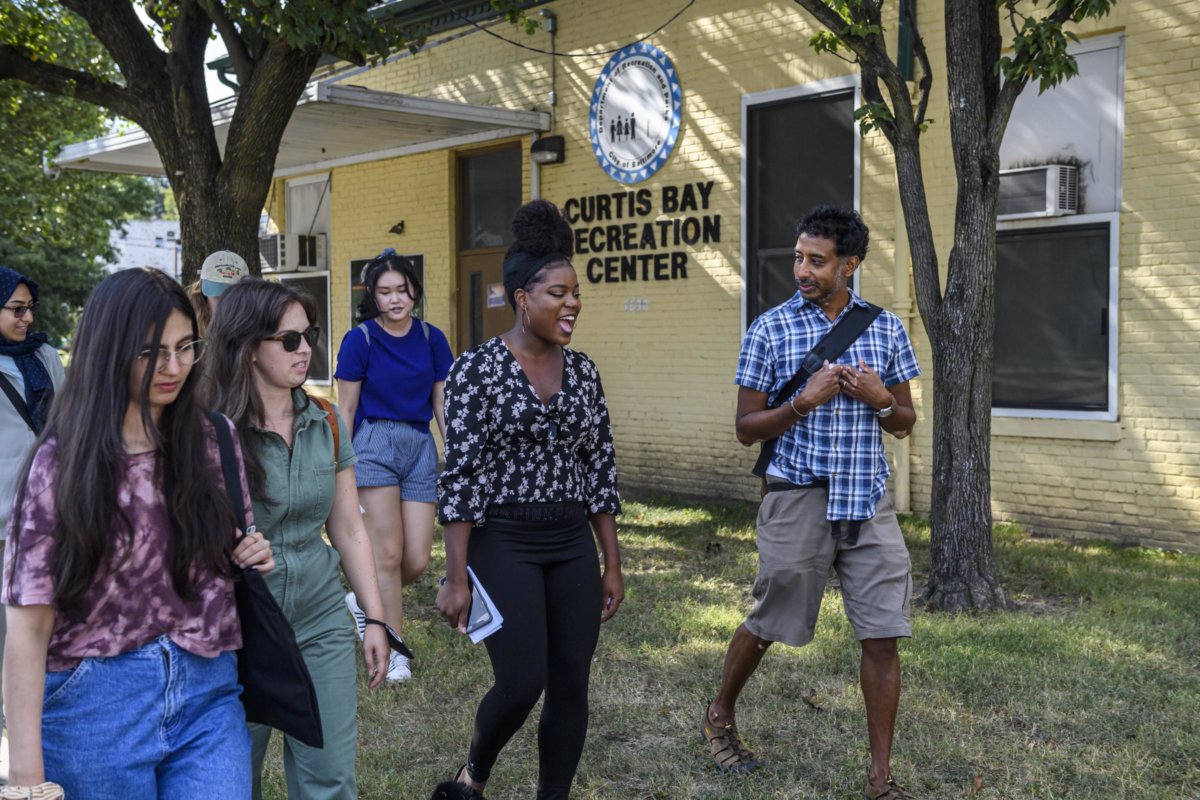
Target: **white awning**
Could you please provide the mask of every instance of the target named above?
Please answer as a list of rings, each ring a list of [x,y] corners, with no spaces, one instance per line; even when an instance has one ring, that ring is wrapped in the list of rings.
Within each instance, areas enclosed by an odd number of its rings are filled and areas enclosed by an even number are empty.
[[[548,130],[549,116],[544,112],[522,111],[372,90],[350,85],[316,82],[307,86],[285,130],[276,161],[275,176],[284,176]],[[141,128],[64,147],[53,163],[65,169],[148,175],[164,175],[163,166],[152,141]],[[218,144],[223,150],[237,99],[231,98],[213,104],[212,113]]]

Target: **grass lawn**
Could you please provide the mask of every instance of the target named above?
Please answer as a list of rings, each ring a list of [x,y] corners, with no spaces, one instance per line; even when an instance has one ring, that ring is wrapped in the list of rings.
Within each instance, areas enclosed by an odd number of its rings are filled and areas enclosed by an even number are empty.
[[[1200,557],[1027,538],[1016,528],[1000,527],[994,536],[1002,579],[1021,609],[1011,613],[950,617],[914,609],[914,638],[902,644],[903,688],[892,767],[898,779],[921,798],[1200,798]],[[727,639],[750,607],[749,591],[755,571],[754,505],[702,505],[663,501],[627,504],[619,521],[628,597],[618,616],[603,628],[592,674],[590,733],[573,795],[580,799],[721,798],[861,798],[868,755],[858,673],[858,651],[836,590],[827,592],[816,638],[806,649],[774,646],[743,694],[738,721],[744,737],[767,766],[748,776],[723,775],[712,766],[698,729],[706,698],[716,690]],[[411,682],[359,693],[359,785],[363,800],[426,800],[436,782],[452,775],[465,759],[476,704],[491,681],[486,651],[444,626],[433,605],[444,556],[438,543],[429,571],[407,594],[406,639],[418,654]],[[533,799],[537,772],[536,711],[501,756],[489,786],[489,800]],[[904,521],[918,590],[928,566],[928,527],[918,520]],[[277,735],[265,777],[267,798],[285,797]]]

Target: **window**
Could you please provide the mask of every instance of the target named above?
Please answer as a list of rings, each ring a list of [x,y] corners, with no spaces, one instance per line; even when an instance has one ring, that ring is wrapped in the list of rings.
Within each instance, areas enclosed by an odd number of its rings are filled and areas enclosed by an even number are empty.
[[[309,382],[322,385],[329,385],[331,381],[330,345],[332,333],[330,325],[331,319],[329,304],[329,272],[322,273],[285,273],[278,276],[280,281],[311,296],[315,302],[317,309],[317,323],[321,331],[320,341],[312,348],[308,377]]]
[[[318,233],[330,234],[330,208],[331,180],[328,173],[286,181],[286,232],[308,235]]]
[[[1107,414],[1113,403],[1110,392],[1115,364],[1113,310],[1116,276],[1116,213],[1079,217],[1064,225],[1058,220],[1033,226],[1006,227],[998,231],[993,406],[1023,415],[1091,416]]]
[[[852,115],[858,102],[854,79],[839,79],[783,90],[745,96],[743,104],[744,155],[743,160],[743,245],[745,321],[747,325],[760,314],[795,294],[793,271],[796,221],[813,206],[826,203],[857,208],[859,176],[859,134]]]
[[[1123,41],[1119,36],[1088,40],[1072,49],[1079,67],[1079,75],[1039,96],[1036,85],[1026,88],[1014,108],[1000,153],[1005,170],[1059,163],[1076,164],[1080,174],[1079,214],[1002,223],[998,226],[993,383],[993,415],[1101,420],[1117,420],[1118,245],[1123,127]]]
[[[503,149],[465,155],[459,160],[462,189],[460,194],[462,235],[461,249],[476,249],[507,246],[512,242],[511,221],[521,202],[522,149],[515,147],[508,147]]]

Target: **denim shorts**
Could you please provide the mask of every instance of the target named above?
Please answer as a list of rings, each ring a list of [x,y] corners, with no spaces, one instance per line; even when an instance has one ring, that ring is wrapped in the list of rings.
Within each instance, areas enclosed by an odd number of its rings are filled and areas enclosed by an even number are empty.
[[[46,673],[42,731],[46,779],[63,785],[66,797],[90,800],[154,800],[209,800],[213,798],[249,798],[251,790],[250,745],[238,684],[236,654],[229,652],[208,659],[185,651],[163,635],[140,648],[112,657],[85,658],[73,669]]]
[[[356,481],[359,488],[399,486],[402,501],[436,502],[437,450],[432,434],[428,429],[420,430],[407,423],[378,419],[363,421],[354,434],[353,442],[356,456]]]

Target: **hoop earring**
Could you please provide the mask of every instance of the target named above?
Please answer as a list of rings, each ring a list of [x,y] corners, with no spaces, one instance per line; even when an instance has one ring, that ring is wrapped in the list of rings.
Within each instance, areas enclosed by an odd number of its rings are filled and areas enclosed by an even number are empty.
[[[528,315],[527,310],[523,305],[522,310],[522,329],[523,333],[528,334]]]

